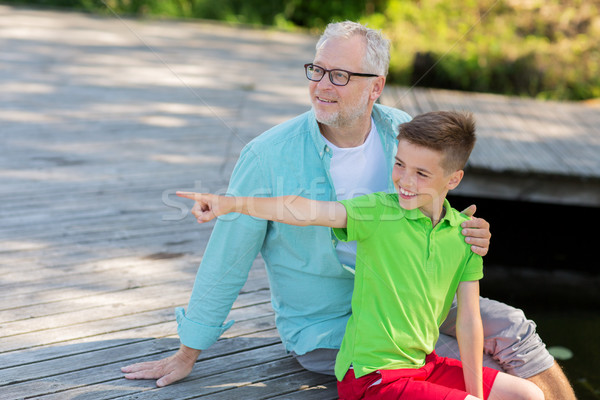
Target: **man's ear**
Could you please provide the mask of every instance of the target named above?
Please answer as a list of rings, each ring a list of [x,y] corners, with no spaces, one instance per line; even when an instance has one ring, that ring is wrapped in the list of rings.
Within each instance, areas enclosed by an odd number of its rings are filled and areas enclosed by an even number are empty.
[[[384,85],[385,87],[386,77],[384,76],[379,76],[373,79],[376,79],[372,88],[370,97],[373,102],[377,100],[381,95],[383,91]]]
[[[464,170],[458,170],[451,174],[449,181],[447,185],[448,190],[452,190],[456,188],[460,183],[464,175]]]

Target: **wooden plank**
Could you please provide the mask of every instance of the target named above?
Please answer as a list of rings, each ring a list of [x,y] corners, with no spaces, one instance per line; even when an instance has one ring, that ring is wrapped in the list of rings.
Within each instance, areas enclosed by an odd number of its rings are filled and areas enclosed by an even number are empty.
[[[92,271],[83,276],[89,276],[90,285],[96,277],[96,283],[104,282],[103,274],[107,275],[106,279],[114,283],[110,291],[101,292],[97,289],[90,295],[81,296],[80,292],[75,292],[72,297],[62,296],[62,291],[68,288],[82,283],[81,277],[77,275],[77,281],[72,284],[68,283],[58,289],[61,293],[60,299],[53,295],[51,306],[46,302],[35,302],[31,304],[23,304],[17,307],[7,300],[0,303],[12,306],[5,310],[0,310],[0,320],[8,322],[77,310],[81,310],[105,304],[117,304],[122,303],[125,297],[142,288],[167,288],[175,286],[180,288],[180,292],[185,292],[185,288],[190,288],[193,283],[196,268],[179,268],[184,261],[174,263],[170,260],[163,262],[144,263],[134,264],[122,263],[131,273],[131,280],[126,273],[115,284],[114,274],[120,272],[119,267],[98,271]],[[268,285],[265,268],[258,261],[251,269],[246,282],[240,293],[250,293],[258,291],[268,290]],[[39,282],[39,287],[34,293],[50,289]],[[60,279],[65,279],[61,274]]]
[[[597,176],[600,165],[597,154],[599,148],[592,140],[593,135],[589,135],[585,129],[580,129],[573,113],[566,113],[562,112],[564,105],[554,102],[550,102],[543,107],[536,103],[530,103],[524,109],[531,121],[530,129],[549,150],[554,156],[554,161],[559,164],[556,168],[564,168],[564,175],[587,177],[592,176]],[[600,128],[595,128],[596,134],[600,134]]]
[[[121,366],[133,360],[141,362],[163,357],[178,347],[178,340],[155,340],[151,343],[145,342],[105,349],[62,358],[60,364],[53,360],[36,364],[34,367],[26,366],[7,370],[8,377],[14,377],[11,385],[3,394],[3,398],[8,398],[12,395],[18,398],[21,393],[37,396],[49,395],[66,397],[72,388],[83,388],[86,392],[89,386],[116,383],[118,387],[124,385],[142,389],[154,386],[153,382],[145,381],[131,382],[131,386],[122,377]],[[202,354],[195,368],[186,381],[190,381],[228,371],[232,369],[238,370],[270,361],[288,358],[279,341],[273,338],[225,339],[213,347],[208,355]],[[104,363],[99,360],[109,360],[112,362]]]
[[[332,377],[300,370],[295,373],[287,374],[279,377],[267,369],[266,374],[271,378],[267,380],[260,380],[225,391],[210,395],[209,399],[220,400],[224,400],[238,398],[259,399],[271,399],[273,395],[284,396],[289,396],[292,394],[300,394],[301,399],[310,389],[333,387],[336,385],[335,381]],[[319,392],[322,400],[333,399],[337,399],[337,392],[332,398],[330,390],[327,396],[324,392]],[[206,398],[206,395],[190,397],[191,398]]]
[[[414,88],[409,89],[404,87],[387,85],[384,89],[380,99],[380,103],[388,106],[397,108],[406,112],[413,117],[423,112],[421,107],[417,103],[413,94]]]
[[[59,313],[54,310],[51,314],[3,323],[1,337],[20,335],[27,333],[59,328],[63,326],[74,326],[88,322],[109,319],[133,314],[141,310],[146,311],[183,306],[187,303],[192,284],[180,285],[188,291],[172,292],[167,285],[139,288],[117,293],[112,296],[104,296],[96,299],[97,304],[93,307],[86,307],[82,309],[72,308]],[[266,305],[270,308],[270,292],[265,290],[241,294],[234,305],[234,309],[251,306]]]
[[[600,127],[591,125],[579,126],[578,121],[596,118],[599,112],[589,107],[570,103],[546,102],[496,95],[478,93],[456,92],[434,89],[414,88],[410,90],[422,112],[434,110],[452,109],[457,110],[466,109],[474,112],[479,122],[480,138],[470,164],[475,168],[488,169],[495,172],[512,171],[519,173],[535,173],[600,178],[600,162],[597,154],[599,148]],[[383,98],[384,104],[400,103],[399,93],[406,93],[406,89],[400,90],[388,90]]]

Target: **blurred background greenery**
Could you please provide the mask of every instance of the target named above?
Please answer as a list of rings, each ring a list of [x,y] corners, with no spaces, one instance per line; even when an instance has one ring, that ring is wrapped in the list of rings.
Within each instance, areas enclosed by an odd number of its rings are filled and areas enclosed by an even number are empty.
[[[116,13],[129,16],[191,18],[208,19],[293,30],[308,30],[319,33],[329,21],[349,19],[366,23],[372,28],[381,29],[393,42],[393,51],[388,82],[392,84],[422,86],[535,97],[540,99],[581,100],[600,98],[600,0],[417,0],[350,0],[330,2],[318,0],[148,0],[17,0],[10,3],[63,7],[98,13]]]

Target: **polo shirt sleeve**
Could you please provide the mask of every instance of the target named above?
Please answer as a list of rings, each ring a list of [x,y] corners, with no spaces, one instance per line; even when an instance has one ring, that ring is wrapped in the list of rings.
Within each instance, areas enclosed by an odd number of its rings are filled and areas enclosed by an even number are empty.
[[[185,345],[195,349],[204,350],[213,345],[227,329],[232,326],[233,321],[224,323],[240,290],[246,282],[252,264],[263,244],[266,235],[267,221],[240,214],[229,214],[218,219],[214,227],[198,270],[187,310],[176,308],[176,315],[180,340]],[[266,181],[268,175],[262,165],[260,155],[247,146],[241,154],[231,177],[228,194],[259,197],[268,195]]]
[[[365,239],[372,235],[378,225],[380,220],[377,216],[378,202],[378,198],[377,194],[368,194],[370,195],[361,196],[351,199],[339,201],[346,208],[347,216],[347,228],[333,228],[333,232],[338,239],[345,242],[352,241],[360,241]]]
[[[468,255],[465,263],[465,267],[462,275],[460,280],[461,282],[468,281],[475,281],[483,279],[483,258],[479,255],[472,252],[468,246],[467,247]]]

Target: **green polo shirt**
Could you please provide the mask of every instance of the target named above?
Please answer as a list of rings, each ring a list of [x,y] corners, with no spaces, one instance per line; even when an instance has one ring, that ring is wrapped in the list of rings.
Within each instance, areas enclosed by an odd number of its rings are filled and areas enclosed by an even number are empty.
[[[348,322],[340,351],[336,360],[335,371],[338,381],[342,379],[352,364],[356,378],[381,369],[418,368],[424,366],[426,355],[432,352],[439,335],[439,327],[446,317],[458,286],[460,282],[482,279],[482,258],[471,251],[460,231],[460,224],[467,218],[454,209],[445,200],[446,216],[433,228],[430,219],[419,210],[405,210],[400,207],[397,194],[375,193],[340,202],[345,206],[348,216],[347,229],[333,229],[337,237],[343,241],[358,240],[356,272],[352,302],[352,314]]]

